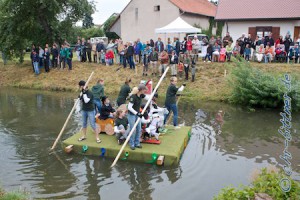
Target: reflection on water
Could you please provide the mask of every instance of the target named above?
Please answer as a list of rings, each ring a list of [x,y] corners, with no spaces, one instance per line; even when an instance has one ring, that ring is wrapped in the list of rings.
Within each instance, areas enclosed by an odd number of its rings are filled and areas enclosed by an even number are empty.
[[[223,187],[230,184],[236,185],[249,183],[249,175],[256,168],[260,168],[270,164],[281,165],[279,157],[283,150],[283,140],[277,132],[280,125],[279,120],[279,111],[258,111],[254,113],[249,113],[243,109],[219,103],[204,102],[181,102],[179,106],[179,123],[192,126],[192,135],[179,166],[169,167],[159,167],[146,164],[121,161],[113,168],[109,168],[113,160],[103,157],[88,157],[76,155],[67,155],[57,146],[56,152],[49,154],[49,149],[61,128],[73,105],[76,95],[64,93],[53,94],[55,93],[0,88],[0,160],[1,164],[0,181],[4,188],[11,189],[25,188],[30,191],[33,198],[58,199],[205,199],[211,199]],[[300,145],[296,130],[300,130],[299,113],[293,115],[293,123],[293,141],[290,149],[293,156],[292,165],[294,172],[293,178],[299,181]],[[80,115],[78,108],[67,126],[63,138],[66,138],[79,129]]]

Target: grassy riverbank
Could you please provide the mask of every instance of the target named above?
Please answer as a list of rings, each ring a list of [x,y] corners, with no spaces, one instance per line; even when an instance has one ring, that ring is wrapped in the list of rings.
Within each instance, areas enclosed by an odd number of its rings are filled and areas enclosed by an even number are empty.
[[[90,87],[96,83],[97,79],[104,78],[105,82],[105,91],[107,95],[117,94],[126,77],[128,76],[132,77],[132,87],[138,84],[140,80],[153,78],[154,86],[158,82],[159,78],[150,76],[142,76],[142,65],[136,66],[137,70],[123,69],[122,67],[118,70],[119,66],[105,66],[92,63],[82,63],[75,61],[73,63],[73,70],[71,71],[66,69],[62,70],[53,69],[49,73],[45,73],[43,68],[42,72],[39,76],[35,76],[32,70],[30,61],[27,60],[22,64],[11,62],[6,65],[0,64],[0,86],[8,86],[33,89],[57,91],[71,91],[75,92],[78,88],[77,85],[79,80],[86,80],[93,70],[95,73],[90,83]],[[231,71],[232,67],[234,67],[234,63],[208,63],[198,62],[195,82],[191,82],[190,78],[187,82],[183,79],[179,81],[178,86],[184,82],[187,84],[184,98],[204,100],[226,101],[231,92],[232,88],[230,84],[227,83],[227,78]],[[300,64],[267,64],[251,63],[250,66],[258,68],[276,75],[282,75],[287,72],[299,77],[300,73]],[[162,82],[159,92],[163,97],[169,82],[170,72],[169,72],[166,80]]]
[[[24,200],[28,199],[28,194],[24,191],[16,191],[8,192],[4,191],[1,187],[0,189],[0,200]]]

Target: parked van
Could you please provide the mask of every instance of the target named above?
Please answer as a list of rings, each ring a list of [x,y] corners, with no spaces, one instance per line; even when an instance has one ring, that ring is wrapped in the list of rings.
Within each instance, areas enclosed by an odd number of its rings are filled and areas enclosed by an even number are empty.
[[[101,39],[103,41],[105,46],[108,44],[108,38],[106,37],[94,37],[90,38],[90,41],[92,44],[100,42]]]
[[[189,39],[193,40],[195,35],[197,35],[199,42],[200,40],[201,49],[200,47],[199,51],[200,53],[203,45],[203,40],[202,42],[203,38],[206,38],[208,42],[209,41],[208,36],[204,34],[189,34],[188,36],[187,34],[187,39]]]

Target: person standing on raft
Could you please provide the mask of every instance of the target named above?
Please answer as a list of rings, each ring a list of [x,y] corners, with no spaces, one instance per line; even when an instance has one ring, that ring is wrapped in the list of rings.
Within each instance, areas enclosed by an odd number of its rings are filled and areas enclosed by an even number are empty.
[[[99,79],[96,84],[96,85],[93,86],[91,90],[93,94],[93,101],[95,105],[95,107],[96,113],[100,113],[102,105],[101,100],[103,96],[104,98],[104,79]]]
[[[125,83],[121,88],[117,99],[117,105],[119,106],[126,103],[126,99],[129,95],[131,91],[131,89],[129,85],[131,81],[131,78],[126,78]]]
[[[175,129],[181,128],[178,125],[178,109],[176,103],[176,96],[177,92],[182,92],[186,84],[183,84],[181,87],[177,88],[176,86],[177,82],[177,78],[175,77],[171,77],[170,80],[170,84],[168,88],[166,93],[165,106],[169,112],[169,113],[165,115],[164,121],[164,125],[166,124],[167,120],[170,115],[170,111],[174,112],[173,113],[173,124]]]
[[[143,115],[142,115],[140,111],[142,100],[144,98],[147,100],[148,97],[145,94],[146,90],[147,92],[147,88],[144,84],[140,84],[138,87],[138,91],[136,94],[132,94],[130,97],[130,100],[128,106],[128,120],[131,130],[134,126],[134,125],[138,119],[138,117],[142,118]],[[140,145],[141,129],[141,119],[136,127],[130,138],[129,144],[131,149],[134,150],[136,149],[134,148],[142,148],[141,143]]]
[[[95,119],[95,115],[94,111],[95,107],[93,100],[93,96],[92,92],[88,90],[88,87],[84,88],[86,82],[82,80],[79,82],[79,86],[82,92],[81,91],[80,97],[79,97],[82,103],[82,111],[81,109],[82,115],[82,119],[83,125],[82,130],[83,134],[82,137],[79,138],[78,141],[82,141],[86,139],[87,124],[87,120],[89,119],[91,127],[92,127],[93,131],[95,134],[97,143],[100,143],[101,141],[99,138],[99,134],[96,130]]]

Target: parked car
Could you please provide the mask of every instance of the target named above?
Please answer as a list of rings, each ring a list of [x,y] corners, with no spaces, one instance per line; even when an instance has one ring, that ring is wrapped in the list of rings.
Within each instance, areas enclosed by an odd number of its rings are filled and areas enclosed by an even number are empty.
[[[207,35],[203,34],[189,34],[188,36],[187,34],[187,39],[189,39],[193,40],[195,35],[197,35],[199,42],[200,40],[201,49],[200,47],[199,51],[200,53],[203,45],[204,45],[203,42],[203,38],[206,38],[208,42],[208,40],[209,40]]]

